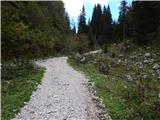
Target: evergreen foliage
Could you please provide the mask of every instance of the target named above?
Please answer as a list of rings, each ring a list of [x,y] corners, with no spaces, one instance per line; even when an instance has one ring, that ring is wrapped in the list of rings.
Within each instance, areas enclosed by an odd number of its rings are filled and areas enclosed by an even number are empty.
[[[134,36],[133,36],[138,42],[139,43],[143,44],[143,43],[148,41],[152,39],[149,39],[149,36],[150,34],[159,32],[158,29],[160,25],[160,2],[150,1],[151,2],[137,1],[132,3],[133,10],[132,17],[133,24]],[[153,40],[153,37],[152,38]]]
[[[2,15],[2,19],[1,23],[2,27],[1,31],[2,33],[2,58],[5,59],[17,58],[30,57],[28,58],[44,56],[53,54],[57,51],[56,47],[60,48],[64,48],[65,41],[59,44],[56,43],[60,41],[66,36],[70,33],[69,16],[65,12],[64,6],[63,2],[59,1],[55,1],[51,2],[52,1],[43,2],[37,1],[39,2],[33,1],[28,2],[24,1],[11,1],[5,2],[7,1],[2,1],[1,9]]]
[[[86,15],[84,6],[83,6],[78,20],[78,31],[79,35],[81,33],[86,33],[87,28],[86,25],[86,18],[85,17]]]

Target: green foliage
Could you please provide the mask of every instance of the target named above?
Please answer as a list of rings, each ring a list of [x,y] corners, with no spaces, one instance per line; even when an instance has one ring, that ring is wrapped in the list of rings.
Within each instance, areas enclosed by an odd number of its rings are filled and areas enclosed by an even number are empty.
[[[1,109],[2,114],[1,119],[4,120],[8,120],[14,117],[14,115],[18,113],[21,107],[22,108],[24,106],[24,102],[26,102],[29,100],[33,90],[35,90],[37,86],[41,81],[42,77],[43,77],[44,69],[40,68],[37,67],[27,61],[17,60],[13,60],[15,61],[10,61],[3,63],[2,64],[2,74],[1,72],[2,78],[2,91],[1,89],[2,111]]]
[[[28,71],[32,69],[33,69],[33,64],[30,62],[26,60],[18,60],[17,59],[13,60],[11,63],[11,61],[3,62],[2,60],[2,64],[1,77],[2,81],[5,80],[5,81],[8,80],[15,79],[15,78],[20,76],[23,75],[24,75],[24,72],[25,74],[27,69]]]
[[[44,2],[36,2],[34,1],[26,2],[17,1],[19,2],[13,1],[9,1],[7,2],[3,1],[2,4],[2,58],[5,59],[20,58],[24,57],[29,58],[41,57],[51,55],[55,55],[56,51],[55,45],[57,47],[59,43],[57,42],[58,40],[63,41],[69,36],[71,32],[69,22],[69,17],[67,13],[65,13],[64,5],[63,2],[59,1],[55,1],[51,2],[52,1]],[[67,46],[63,46],[64,48],[69,47]],[[62,46],[59,50],[60,52],[61,50]]]
[[[142,47],[136,48],[138,47],[133,45],[129,44],[131,48],[124,52],[120,51],[123,46],[122,43],[115,45],[109,46],[107,54],[101,54],[85,55],[86,63],[82,64],[70,58],[69,62],[73,67],[77,68],[83,72],[90,77],[90,81],[95,82],[95,88],[97,92],[97,95],[103,99],[103,103],[105,104],[110,115],[113,120],[138,120],[142,119],[149,120],[155,120],[159,119],[160,111],[159,113],[160,108],[159,93],[160,89],[160,85],[159,81],[158,74],[154,76],[151,71],[153,64],[143,64],[143,69],[140,69],[136,64],[144,61],[144,55],[147,51],[147,49]],[[156,54],[160,49],[149,49],[148,52],[154,52],[150,54]],[[159,54],[152,58],[159,64]],[[125,75],[130,75],[133,80],[128,80]],[[108,54],[114,52],[116,55],[113,57]],[[142,74],[146,74],[148,77],[144,79]],[[132,58],[134,55],[134,59]]]
[[[87,31],[86,20],[85,16],[86,16],[84,5],[83,7],[79,17],[78,24],[78,31],[79,35],[81,33],[86,33],[87,32],[86,29]]]
[[[109,4],[107,8],[104,6],[102,15],[101,16],[101,30],[100,35],[101,39],[100,37],[98,43],[101,45],[108,43],[111,43],[112,36],[113,32],[112,34],[113,30],[112,32],[113,27],[112,29],[113,25],[112,27],[112,18],[110,9]]]
[[[84,34],[79,34],[81,35],[74,36],[74,38],[72,40],[70,45],[72,46],[70,46],[72,54],[73,52],[76,53],[76,52],[80,53],[84,53],[88,51],[89,49],[88,43],[88,39],[86,35]]]
[[[103,52],[106,53],[108,52],[108,46],[109,45],[105,44],[103,46]]]
[[[96,59],[96,63],[93,65],[97,66],[95,67],[98,68],[98,71],[104,74],[108,74],[109,72],[109,68],[110,70],[109,65],[107,59],[104,57],[99,57]]]
[[[91,21],[91,25],[90,23],[92,30],[93,34],[95,34],[97,39],[100,34],[101,30],[101,21],[102,9],[100,4],[96,4],[98,5],[94,5],[96,6],[94,7]]]
[[[90,79],[90,81],[95,83],[95,88],[99,97],[103,99],[103,102],[105,105],[109,114],[113,120],[122,119],[120,120],[125,119],[125,117],[128,113],[124,110],[125,104],[124,104],[122,99],[121,98],[120,100],[123,89],[123,85],[124,85],[122,81],[114,80],[113,81],[111,77],[106,77],[98,72],[94,66],[90,64],[76,64],[74,61],[70,60],[69,59],[69,63],[75,68],[79,70],[84,71],[84,72]]]
[[[148,2],[140,1],[135,1],[137,2],[133,2],[133,11],[132,15],[134,31],[135,32],[134,37],[138,42],[138,43],[143,44],[145,44],[143,43],[148,41],[153,39],[152,38],[150,39],[146,35],[154,32],[158,32],[158,28],[160,23],[159,19],[160,15],[158,11],[160,10],[160,3],[158,2],[152,1]]]

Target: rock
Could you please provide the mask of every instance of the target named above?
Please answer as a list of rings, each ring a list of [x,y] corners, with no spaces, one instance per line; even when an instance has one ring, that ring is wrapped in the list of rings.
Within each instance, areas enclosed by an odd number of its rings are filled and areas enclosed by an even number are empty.
[[[156,70],[160,68],[160,66],[156,63],[152,68],[152,69]]]
[[[77,53],[76,52],[75,56],[76,59],[79,60],[77,59],[82,59],[83,57],[81,54]]]
[[[121,58],[125,56],[122,54],[119,55],[120,59]]]
[[[147,57],[151,57],[151,53],[145,53],[144,56]]]
[[[149,62],[149,60],[144,60],[143,62],[146,64],[150,63]]]
[[[24,105],[28,104],[26,103],[28,102],[24,102]]]
[[[84,57],[79,61],[82,63],[84,63],[86,60],[86,58]]]
[[[147,47],[148,51],[150,48],[151,47]]]
[[[18,110],[14,109],[13,108],[13,112],[16,112]]]
[[[117,64],[120,64],[121,63],[121,59],[120,58],[117,62]]]
[[[127,64],[127,59],[124,59],[124,64]]]
[[[110,52],[104,53],[103,52],[103,56],[115,57],[115,53],[108,51]]]
[[[156,72],[160,77],[160,70],[156,70]]]
[[[139,66],[140,69],[143,69],[143,66]]]
[[[141,77],[146,80],[148,77],[146,74]]]
[[[155,76],[155,73],[152,73],[152,76]]]
[[[133,81],[133,78],[129,75],[125,75],[128,81]]]
[[[97,101],[99,101],[99,97],[92,95],[92,100]]]

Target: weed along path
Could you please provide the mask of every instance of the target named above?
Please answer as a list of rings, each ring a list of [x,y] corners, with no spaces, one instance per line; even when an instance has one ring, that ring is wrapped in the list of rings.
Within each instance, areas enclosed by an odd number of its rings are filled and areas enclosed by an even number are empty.
[[[68,65],[67,61],[67,57],[60,57],[56,58],[52,58],[42,61],[38,61],[37,64],[46,68],[46,71],[41,85],[39,85],[37,90],[33,93],[30,100],[20,111],[13,120],[101,120],[98,116],[100,110],[97,109],[95,104],[92,100],[90,93],[88,92],[87,85],[87,79],[83,76],[85,75],[81,74]]]

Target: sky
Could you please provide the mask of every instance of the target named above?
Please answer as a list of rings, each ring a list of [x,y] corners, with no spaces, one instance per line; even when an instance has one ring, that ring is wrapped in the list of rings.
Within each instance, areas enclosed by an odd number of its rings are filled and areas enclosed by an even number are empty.
[[[119,15],[119,9],[120,1],[122,0],[61,0],[63,1],[65,6],[66,12],[68,12],[68,13],[70,17],[71,23],[72,28],[75,22],[76,26],[77,24],[78,17],[79,15],[83,5],[85,6],[86,16],[86,22],[88,22],[89,17],[91,20],[94,5],[99,3],[100,5],[101,3],[102,9],[104,5],[107,6],[109,5],[107,4],[109,4],[111,11],[112,15],[112,19],[114,20],[118,20],[117,19]],[[126,0],[129,6],[131,4],[132,0]]]

